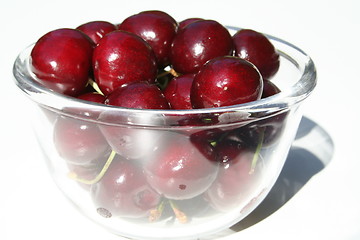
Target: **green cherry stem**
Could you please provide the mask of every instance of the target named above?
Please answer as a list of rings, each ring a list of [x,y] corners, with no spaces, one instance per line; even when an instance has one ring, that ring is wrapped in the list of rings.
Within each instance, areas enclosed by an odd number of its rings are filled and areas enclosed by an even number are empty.
[[[101,179],[104,175],[109,167],[114,158],[115,158],[116,152],[112,150],[112,151],[109,156],[105,164],[100,172],[95,178],[90,180],[86,179],[78,178],[78,177],[75,172],[71,172],[68,174],[69,178],[70,178],[79,182],[90,185],[93,184],[94,184],[101,180]]]
[[[170,205],[176,217],[180,223],[187,223],[188,221],[188,219],[185,213],[180,210],[179,208],[173,201],[169,200]]]
[[[261,149],[262,149],[264,138],[264,128],[260,133],[259,137],[259,141],[257,146],[251,163],[251,167],[249,173],[250,174],[254,173],[256,167],[260,154]]]
[[[165,207],[165,200],[164,200],[154,209],[150,210],[149,219],[150,222],[153,222],[158,220],[162,215],[163,211]]]
[[[88,82],[92,87],[95,91],[102,95],[104,95],[100,89],[98,85],[94,80],[90,79],[89,78],[89,82]]]

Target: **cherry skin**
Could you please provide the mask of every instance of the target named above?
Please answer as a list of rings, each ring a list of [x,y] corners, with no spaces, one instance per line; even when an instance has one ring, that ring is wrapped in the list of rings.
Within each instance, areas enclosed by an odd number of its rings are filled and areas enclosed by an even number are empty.
[[[246,142],[250,146],[254,147],[255,149],[258,144],[262,144],[262,147],[268,147],[276,143],[281,136],[288,113],[285,112],[281,113],[275,114],[273,116],[260,119],[249,124],[245,126],[233,130],[231,134],[236,137],[236,134],[239,140]],[[262,98],[272,96],[280,92],[280,90],[273,82],[266,80],[264,83]]]
[[[191,91],[191,100],[193,108],[207,108],[227,106],[244,103],[257,100],[261,97],[263,86],[263,81],[260,74],[254,65],[247,61],[236,57],[226,56],[228,57],[221,57],[211,60],[200,69],[194,79]]]
[[[169,54],[172,41],[177,31],[177,23],[172,20],[166,15],[160,14],[159,12],[155,13],[151,12],[142,12],[131,16],[125,19],[122,23],[118,25],[119,30],[122,30],[134,33],[146,41],[147,41],[154,51],[159,66],[165,66],[169,64]]]
[[[135,82],[115,89],[112,93],[108,95],[105,101],[105,104],[112,105],[129,108],[146,109],[169,109],[170,107],[168,102],[161,90],[155,85],[147,82]]]
[[[193,80],[195,75],[193,74],[187,74],[177,77],[173,78],[168,84],[164,91],[164,94],[166,98],[169,102],[171,106],[172,109],[192,109],[192,107],[190,97],[190,92]]]
[[[97,126],[97,125],[92,123],[67,117],[58,117],[54,124],[54,134],[53,138],[56,149],[61,157],[63,158],[69,163],[80,165],[84,165],[89,164],[101,157],[109,151],[109,145]]]
[[[183,136],[172,135],[165,142],[157,148],[146,162],[144,167],[149,184],[160,194],[170,199],[178,200],[189,199],[204,193],[214,180],[217,174],[218,168],[218,164],[209,160],[195,147],[194,147],[189,139]]]
[[[90,21],[92,22],[88,22],[81,25],[76,28],[77,29],[81,31],[87,35],[92,39],[95,44],[97,44],[102,37],[108,33],[109,33],[118,29],[117,28],[116,25],[106,21]]]
[[[77,97],[79,99],[80,99],[92,102],[100,103],[104,103],[105,101],[105,96],[102,95],[96,92],[88,92],[90,93],[85,93]]]
[[[175,37],[172,43],[170,55],[170,58],[172,66],[177,72],[185,74],[186,73],[196,73],[200,68],[204,64],[209,60],[214,58],[231,54],[233,47],[232,37],[226,28],[216,21],[210,20],[199,20],[188,25],[179,31]]]
[[[264,80],[263,85],[263,90],[261,98],[265,98],[271,96],[272,96],[282,91],[272,82],[268,80]]]
[[[157,68],[156,59],[152,49],[147,42],[134,34],[127,32],[118,30],[107,34],[100,40],[93,53],[93,70],[95,79],[101,91],[106,95],[107,95],[120,86],[133,82],[146,81],[154,83],[157,75]]]
[[[174,26],[178,26],[178,24],[176,20],[169,14],[163,11],[157,10],[146,10],[148,11],[143,11],[139,13],[153,14],[158,15],[164,18],[168,18],[166,19],[174,24]]]
[[[184,28],[188,25],[192,23],[200,20],[205,20],[201,18],[188,18],[186,19],[182,20],[184,21],[179,22],[179,29],[183,29]]]
[[[114,159],[104,175],[98,183],[92,185],[90,190],[93,201],[97,208],[98,213],[104,217],[120,217],[139,218],[144,217],[149,214],[149,211],[157,206],[160,202],[161,196],[152,189],[147,182],[141,167],[137,165],[134,161],[130,161],[117,158]]]
[[[37,80],[46,87],[60,93],[72,96],[76,96],[84,90],[88,80],[91,69],[91,56],[92,58],[94,44],[90,38],[80,31],[72,29],[67,29],[63,28],[49,32],[41,37],[36,43],[31,53],[30,66],[33,73],[37,76]]]
[[[213,208],[219,211],[225,212],[231,210],[235,207],[239,206],[248,200],[247,197],[256,184],[256,172],[252,172],[251,166],[254,152],[242,146],[241,142],[236,142],[229,140],[228,140],[217,143],[216,149],[218,156],[218,161],[221,162],[218,175],[216,179],[209,189],[205,192],[205,197]]]
[[[107,152],[102,156],[97,157],[95,160],[86,164],[78,165],[79,164],[67,163],[67,164],[69,171],[68,176],[79,184],[82,188],[86,190],[90,190],[92,181],[99,175],[101,171],[109,157],[111,153],[111,152],[110,148],[108,152]]]
[[[235,48],[235,56],[241,57],[251,62],[258,68],[264,79],[270,79],[275,75],[279,68],[280,63],[279,59],[279,55],[275,48],[266,36],[261,33],[248,29],[242,29],[237,32],[233,37]]]
[[[164,131],[150,130],[152,129],[132,128],[119,126],[101,125],[100,128],[102,132],[114,151],[125,158],[130,159],[138,159],[144,156],[151,154],[153,150],[157,147]],[[128,108],[147,109],[169,109],[170,107],[168,102],[160,89],[156,85],[145,82],[136,82],[120,87],[107,96],[105,104]],[[134,119],[130,116],[126,116],[128,122],[135,122],[135,124],[141,124],[144,122],[149,123],[154,121],[146,115],[144,113],[141,117],[135,116]],[[101,115],[101,119],[105,121],[116,121],[119,116],[107,115],[105,113]]]

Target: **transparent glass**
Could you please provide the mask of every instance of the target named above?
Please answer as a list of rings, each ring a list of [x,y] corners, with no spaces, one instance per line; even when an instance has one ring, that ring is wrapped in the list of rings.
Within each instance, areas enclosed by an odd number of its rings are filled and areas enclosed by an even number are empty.
[[[37,110],[33,113],[35,129],[49,169],[57,185],[79,211],[105,228],[121,236],[136,239],[192,239],[213,234],[229,227],[242,219],[258,206],[265,197],[275,182],[281,170],[297,130],[301,117],[300,105],[312,91],[316,84],[316,70],[311,58],[298,48],[283,40],[267,35],[280,54],[280,70],[272,80],[282,91],[278,94],[255,102],[220,108],[188,110],[147,110],[129,109],[88,102],[65,96],[49,90],[36,82],[29,68],[29,55],[33,45],[21,52],[14,64],[13,70],[16,84],[35,104]],[[230,27],[230,31],[238,30]]]

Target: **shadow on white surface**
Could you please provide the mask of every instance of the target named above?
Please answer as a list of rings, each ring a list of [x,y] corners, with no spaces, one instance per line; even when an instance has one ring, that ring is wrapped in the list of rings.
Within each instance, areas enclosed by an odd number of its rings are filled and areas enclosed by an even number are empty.
[[[231,227],[232,230],[237,232],[252,226],[266,218],[278,210],[296,194],[309,180],[326,167],[332,158],[334,147],[333,141],[327,132],[314,122],[303,116],[296,137],[281,173],[275,184],[263,202],[250,214],[240,222]]]

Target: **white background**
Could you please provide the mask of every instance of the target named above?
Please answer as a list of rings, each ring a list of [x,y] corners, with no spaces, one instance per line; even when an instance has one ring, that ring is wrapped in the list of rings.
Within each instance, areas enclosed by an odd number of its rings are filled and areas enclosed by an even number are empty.
[[[64,239],[115,240],[120,238],[105,231],[76,212],[56,188],[46,169],[28,120],[29,102],[15,86],[12,75],[12,64],[17,54],[23,49],[48,31],[62,27],[75,27],[90,20],[105,20],[116,23],[128,16],[143,10],[157,9],[166,11],[178,20],[190,17],[199,17],[217,20],[224,24],[250,28],[282,38],[300,47],[312,57],[318,69],[318,85],[304,106],[304,117],[319,129],[323,130],[322,137],[309,137],[305,144],[311,152],[326,147],[326,154],[318,155],[317,159],[326,162],[324,168],[318,170],[307,179],[289,201],[268,217],[254,225],[236,234],[228,235],[232,239],[262,239],[266,237],[272,239],[340,239],[347,240],[360,239],[360,158],[358,154],[360,127],[359,104],[360,60],[360,0],[324,1],[309,0],[297,1],[280,0],[262,1],[213,1],[209,0],[155,1],[122,1],[118,0],[86,1],[67,0],[57,1],[40,0],[30,1],[13,0],[0,2],[0,83],[2,87],[0,97],[1,120],[0,129],[1,148],[0,181],[0,240],[48,239],[57,240]]]

